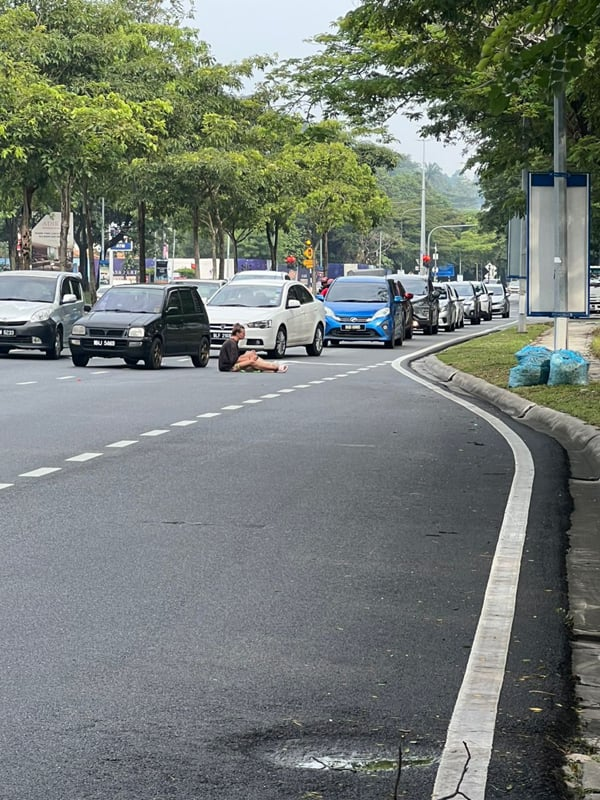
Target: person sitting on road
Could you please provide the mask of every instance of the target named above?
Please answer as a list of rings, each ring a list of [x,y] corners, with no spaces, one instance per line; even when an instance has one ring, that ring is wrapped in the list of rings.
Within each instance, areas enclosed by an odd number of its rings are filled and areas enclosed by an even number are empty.
[[[245,327],[239,323],[235,323],[232,329],[231,336],[221,347],[219,354],[219,371],[226,372],[254,371],[267,372],[287,372],[287,365],[279,365],[273,362],[266,361],[259,357],[255,350],[240,352],[238,344],[245,336]]]

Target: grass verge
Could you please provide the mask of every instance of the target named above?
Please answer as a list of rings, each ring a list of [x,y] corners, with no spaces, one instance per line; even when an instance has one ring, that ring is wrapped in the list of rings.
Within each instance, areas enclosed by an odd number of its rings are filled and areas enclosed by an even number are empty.
[[[551,326],[543,324],[529,325],[526,333],[518,333],[517,329],[512,327],[503,331],[483,336],[447,349],[437,354],[439,360],[462,371],[480,378],[489,383],[508,390],[537,404],[568,414],[594,426],[600,427],[600,382],[592,382],[586,386],[570,386],[566,385],[551,387],[545,385],[508,389],[509,370],[516,365],[515,353],[525,345],[536,342]],[[600,326],[594,333],[591,346],[593,354],[600,358]]]

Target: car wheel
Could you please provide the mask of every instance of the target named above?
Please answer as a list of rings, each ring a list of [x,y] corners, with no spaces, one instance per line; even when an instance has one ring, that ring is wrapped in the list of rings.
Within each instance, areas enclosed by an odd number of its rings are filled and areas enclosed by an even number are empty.
[[[394,349],[396,344],[396,335],[395,328],[393,328],[391,334],[390,339],[385,341],[383,346],[387,349]]]
[[[48,359],[55,360],[59,358],[63,348],[62,329],[58,327],[55,332],[54,340],[52,345],[46,352],[46,356]]]
[[[127,366],[132,367],[136,366],[139,360],[140,359],[134,358],[124,358],[124,361]]]
[[[201,342],[197,353],[192,355],[191,358],[194,367],[204,368],[208,365],[210,357],[210,346],[207,339],[203,338]]]
[[[275,342],[275,348],[269,352],[269,357],[274,358],[283,358],[285,354],[287,345],[287,337],[285,329],[282,327],[280,327],[277,332]]]
[[[151,343],[148,355],[144,358],[144,362],[146,369],[156,370],[161,368],[163,352],[161,339],[155,338]]]
[[[323,329],[321,325],[317,325],[312,343],[306,347],[307,354],[310,356],[320,356],[322,352],[323,348]]]
[[[502,315],[503,318],[509,318],[509,312],[507,311],[508,312],[504,312]]]
[[[72,361],[75,367],[86,367],[89,361],[89,356],[73,353],[72,356]]]
[[[439,326],[438,324],[435,324],[431,326],[431,331],[432,335],[436,335],[438,334]]]

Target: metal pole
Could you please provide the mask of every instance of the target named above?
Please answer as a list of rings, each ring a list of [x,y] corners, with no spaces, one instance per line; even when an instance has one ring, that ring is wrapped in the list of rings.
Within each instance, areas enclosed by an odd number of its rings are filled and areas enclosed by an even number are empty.
[[[566,167],[567,159],[564,74],[554,92],[554,186],[555,208],[555,246],[554,269],[554,314],[565,315],[568,307],[567,298],[568,285],[567,280],[568,269],[567,256],[567,180]],[[566,316],[556,316],[554,320],[554,350],[568,349],[568,320]],[[559,33],[562,26],[558,25],[555,31]]]
[[[526,288],[525,284],[526,276],[527,244],[527,216],[525,215],[521,218],[520,229],[520,244],[519,281],[519,295],[518,318],[517,331],[520,333],[525,333],[527,329],[526,320]],[[528,188],[528,170],[524,168],[521,176],[523,193],[527,194]]]
[[[423,140],[422,171],[421,204],[421,220],[420,243],[420,251],[419,274],[426,274],[426,272],[423,258],[425,254],[426,208],[426,195],[425,172],[425,140]]]

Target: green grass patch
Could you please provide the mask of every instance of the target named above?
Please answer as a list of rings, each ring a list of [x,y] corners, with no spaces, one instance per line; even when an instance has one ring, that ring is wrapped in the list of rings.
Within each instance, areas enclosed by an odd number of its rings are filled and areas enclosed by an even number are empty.
[[[600,358],[600,326],[593,331],[592,336],[591,346],[590,347],[591,351],[595,357]]]
[[[540,336],[552,327],[544,324],[530,325],[525,333],[518,333],[515,327],[496,333],[489,334],[449,348],[437,354],[439,360],[462,371],[480,378],[491,384],[507,389],[510,369],[517,364],[515,353],[524,346],[537,342]],[[589,424],[600,427],[600,382],[592,382],[586,386],[573,386],[563,385],[552,387],[545,385],[515,388],[508,390],[539,405],[574,416]],[[593,339],[592,348],[595,354],[600,358],[600,327]]]

